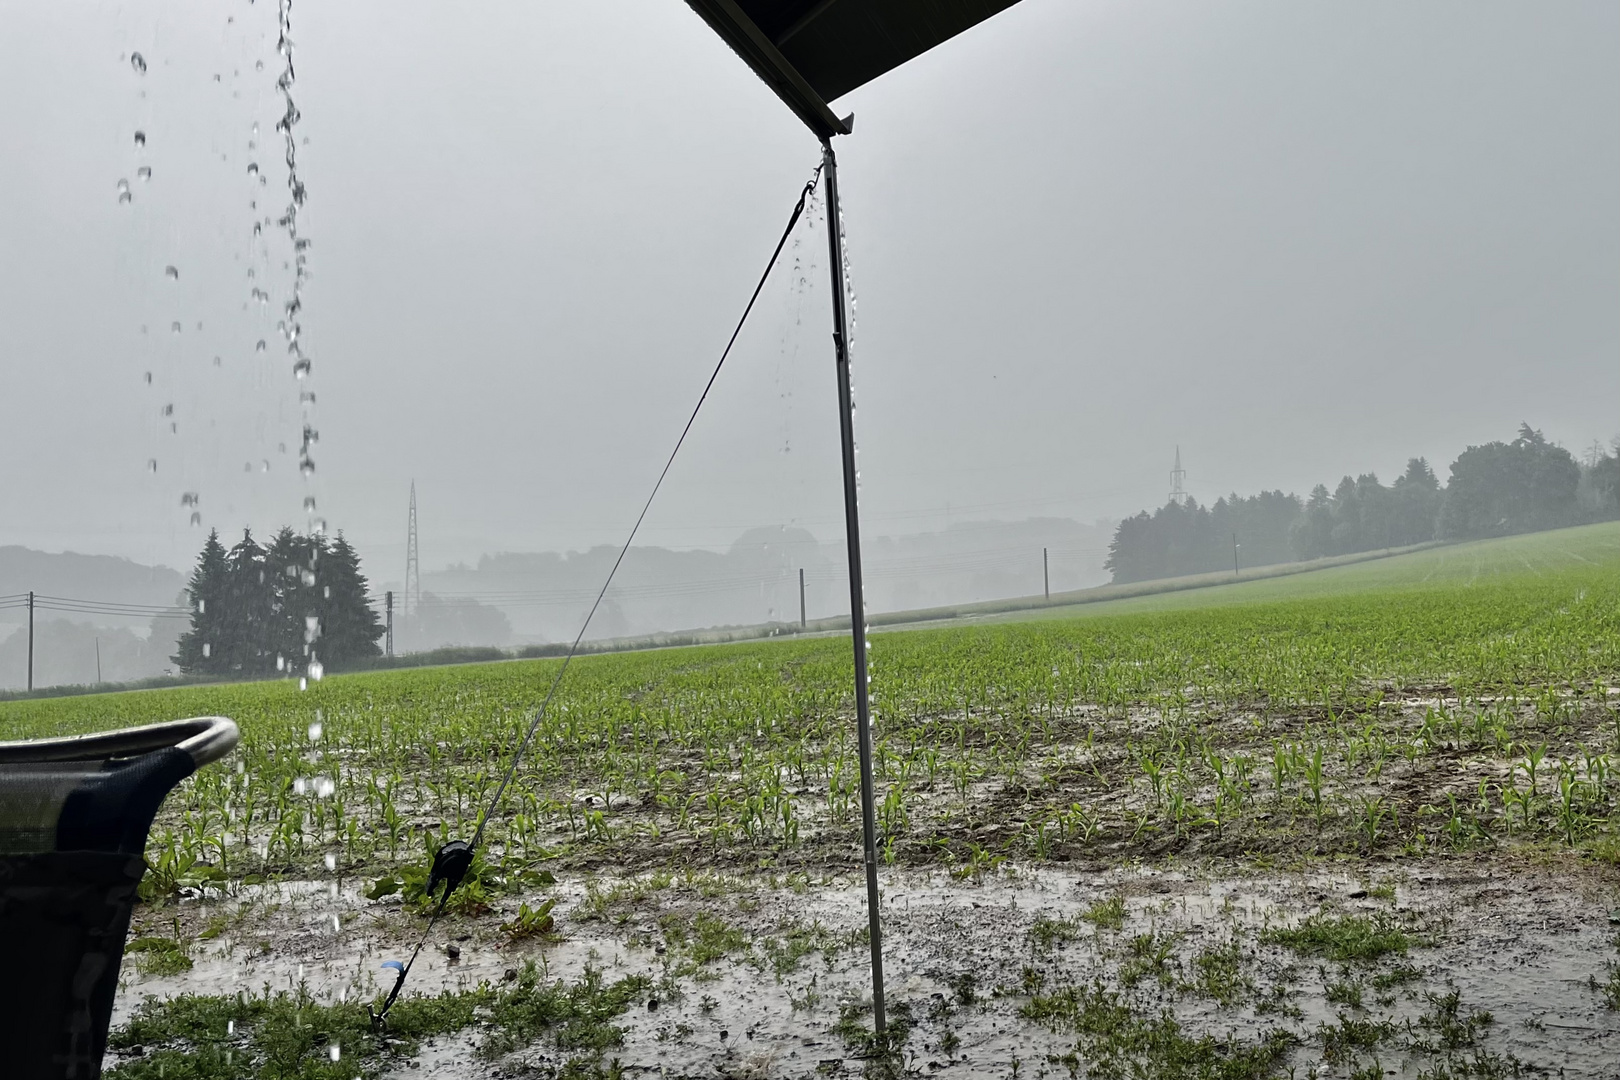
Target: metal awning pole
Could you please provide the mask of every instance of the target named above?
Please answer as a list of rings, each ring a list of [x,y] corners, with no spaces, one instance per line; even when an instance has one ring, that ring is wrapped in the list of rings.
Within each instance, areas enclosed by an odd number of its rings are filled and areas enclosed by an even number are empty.
[[[859,533],[856,454],[853,429],[853,401],[849,360],[844,253],[841,233],[835,155],[829,140],[824,140],[824,175],[831,271],[835,353],[838,388],[849,573],[864,842],[864,859],[867,884],[875,1033],[881,1038],[886,1030],[875,820],[872,737],[869,705],[865,609]]]

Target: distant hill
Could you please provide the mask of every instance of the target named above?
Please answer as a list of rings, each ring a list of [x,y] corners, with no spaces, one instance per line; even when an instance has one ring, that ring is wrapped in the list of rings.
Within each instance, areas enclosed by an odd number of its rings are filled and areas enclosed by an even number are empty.
[[[596,639],[713,627],[798,621],[800,569],[804,570],[806,615],[812,620],[847,613],[849,604],[843,539],[822,540],[800,527],[750,529],[725,551],[635,547],[627,556],[587,636]],[[991,521],[956,523],[938,532],[863,537],[868,607],[873,613],[1039,594],[1043,586],[1042,548],[1048,549],[1052,591],[1059,592],[1100,584],[1108,579],[1103,565],[1114,522],[1083,524],[1069,519],[1043,518],[1014,522]],[[477,564],[423,574],[423,588],[437,603],[425,603],[423,625],[399,636],[401,648],[567,641],[572,638],[619,552],[615,546],[565,553],[503,553],[484,556]],[[373,582],[374,591],[400,588],[396,583]]]
[[[102,678],[108,681],[138,679],[161,674],[169,667],[174,638],[185,626],[184,620],[152,620],[142,617],[36,611],[35,686],[95,682],[98,644]],[[185,580],[179,571],[111,556],[43,552],[19,546],[0,546],[0,596],[27,592],[114,604],[173,605],[182,592]],[[0,688],[13,689],[25,686],[27,675],[26,609],[0,609]]]

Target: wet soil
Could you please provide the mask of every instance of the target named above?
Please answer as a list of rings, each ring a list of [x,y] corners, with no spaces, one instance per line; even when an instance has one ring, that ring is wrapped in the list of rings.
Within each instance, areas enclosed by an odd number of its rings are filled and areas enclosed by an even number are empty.
[[[1022,1016],[1033,995],[1102,982],[1146,1017],[1168,1008],[1188,1035],[1252,1041],[1277,1028],[1294,1037],[1277,1075],[1347,1076],[1375,1061],[1386,1076],[1436,1075],[1436,1065],[1493,1059],[1523,1075],[1620,1077],[1620,1017],[1600,992],[1620,961],[1620,874],[1573,858],[1497,856],[1389,860],[1308,860],[1289,871],[1251,869],[1220,859],[1126,866],[1014,865],[963,878],[943,870],[887,869],[882,874],[884,955],[890,1016],[910,1015],[911,1027],[892,1069],[923,1076],[1068,1076],[1076,1037]],[[624,1043],[607,1054],[629,1075],[685,1077],[853,1075],[874,1067],[845,1036],[852,1024],[871,1024],[864,882],[852,875],[793,879],[701,872],[682,875],[561,875],[555,886],[501,899],[496,911],[441,921],[412,970],[408,992],[426,994],[508,980],[530,959],[552,978],[575,978],[591,964],[609,977],[646,974],[655,987],[623,1017]],[[177,936],[189,944],[194,967],[180,976],[149,973],[138,956],[127,961],[113,1020],[117,1024],[145,995],[231,994],[306,985],[319,997],[373,1000],[393,982],[383,962],[405,959],[426,923],[394,898],[368,902],[361,882],[332,880],[259,886],[140,911],[134,933]],[[1302,955],[1267,935],[1313,916],[1381,918],[1410,932],[1408,954],[1346,963]],[[494,1062],[475,1056],[478,1031],[427,1043],[393,1072],[399,1077],[473,1078],[541,1073],[568,1058],[544,1041]],[[1423,1019],[1454,988],[1463,1014],[1490,1013],[1465,1044],[1435,1051]],[[523,900],[558,899],[555,938],[512,942],[499,928]],[[1346,1019],[1388,1024],[1381,1043],[1335,1058],[1332,1034]],[[1226,948],[1239,959],[1222,988],[1209,986],[1202,957]],[[1124,902],[1123,926],[1089,922],[1084,914],[1115,896]],[[730,932],[705,954],[692,944],[702,921]],[[1167,945],[1144,972],[1142,936]],[[1345,1004],[1346,986],[1361,987],[1361,1005]]]

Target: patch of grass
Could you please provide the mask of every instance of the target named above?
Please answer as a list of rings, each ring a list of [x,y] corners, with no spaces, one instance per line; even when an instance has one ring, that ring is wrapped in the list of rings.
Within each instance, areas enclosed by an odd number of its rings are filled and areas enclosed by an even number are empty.
[[[1226,943],[1207,947],[1199,952],[1193,959],[1193,988],[1196,992],[1225,1006],[1232,1006],[1252,993],[1254,984],[1242,971],[1243,956],[1240,943],[1235,936]]]
[[[1320,913],[1307,918],[1296,928],[1267,930],[1262,940],[1283,946],[1302,955],[1321,958],[1340,963],[1371,962],[1390,954],[1404,956],[1412,945],[1419,942],[1388,914],[1377,911],[1370,916],[1358,915],[1330,916]]]
[[[1455,987],[1445,994],[1430,992],[1425,995],[1429,1007],[1416,1021],[1416,1027],[1434,1038],[1413,1038],[1408,1045],[1412,1051],[1432,1054],[1470,1048],[1476,1045],[1482,1033],[1495,1022],[1493,1015],[1487,1011],[1462,1012],[1460,993]]]
[[[193,963],[183,943],[175,939],[158,936],[143,936],[130,941],[125,947],[125,954],[141,956],[141,967],[146,974],[158,976],[169,976],[181,974],[193,969]]]
[[[1137,1012],[1119,993],[1108,990],[1100,980],[1088,987],[1066,986],[1052,994],[1032,998],[1020,1012],[1026,1018],[1078,1036],[1075,1051],[1057,1060],[1079,1075],[1103,1077],[1175,1077],[1190,1080],[1260,1080],[1271,1077],[1284,1055],[1298,1041],[1286,1031],[1274,1030],[1256,1042],[1210,1036],[1195,1038],[1186,1035],[1169,1009],[1148,1017]]]
[[[841,1007],[839,1020],[832,1028],[833,1033],[843,1039],[852,1056],[868,1060],[867,1077],[873,1080],[904,1076],[903,1050],[913,1028],[913,1019],[909,1002],[889,1000],[886,1004],[886,1031],[881,1038],[876,1035],[870,1020],[870,1006],[850,1004]]]
[[[608,985],[599,969],[589,966],[575,983],[542,980],[533,961],[526,964],[511,987],[495,993],[489,1005],[488,1022],[490,1030],[479,1046],[480,1057],[494,1058],[526,1046],[547,1034],[558,1049],[565,1052],[582,1051],[570,1060],[568,1067],[578,1075],[589,1075],[586,1068],[599,1062],[604,1052],[623,1043],[624,1030],[613,1022],[652,987],[648,977],[633,974]]]
[[[1082,936],[1083,932],[1079,919],[1053,918],[1043,915],[1036,918],[1027,934],[1028,938],[1037,950],[1045,952],[1051,951],[1054,947],[1072,942]]]
[[[772,936],[763,938],[759,944],[765,963],[769,965],[778,983],[786,976],[799,968],[804,957],[825,949],[830,943],[830,935],[818,921],[808,926],[789,926],[780,938]]]
[[[674,967],[678,976],[699,975],[702,968],[728,955],[749,951],[750,941],[743,931],[714,914],[700,911],[690,916],[680,913],[665,914],[659,921],[668,949],[685,959]]]
[[[1342,1064],[1354,1062],[1358,1053],[1372,1052],[1395,1037],[1399,1029],[1389,1020],[1351,1016],[1340,1011],[1335,1025],[1324,1024],[1319,1030],[1324,1060],[1334,1064]]]
[[[1087,911],[1080,914],[1079,918],[1090,922],[1100,930],[1118,930],[1123,928],[1126,914],[1126,908],[1123,898],[1116,895],[1092,904]]]
[[[1176,934],[1148,932],[1134,937],[1130,943],[1128,956],[1119,971],[1120,981],[1128,986],[1133,986],[1147,975],[1153,975],[1161,985],[1171,985],[1174,981],[1173,967],[1179,966],[1173,953],[1180,937]]]
[[[126,1054],[139,1048],[141,1055],[117,1062],[105,1074],[108,1080],[369,1080],[418,1046],[421,1039],[462,1029],[474,1022],[474,1010],[490,996],[487,991],[400,999],[389,1014],[389,1043],[375,1039],[365,1007],[358,1002],[332,1004],[319,1002],[303,988],[260,996],[182,995],[167,999],[148,998],[136,1008],[130,1021],[110,1034],[108,1048]]]

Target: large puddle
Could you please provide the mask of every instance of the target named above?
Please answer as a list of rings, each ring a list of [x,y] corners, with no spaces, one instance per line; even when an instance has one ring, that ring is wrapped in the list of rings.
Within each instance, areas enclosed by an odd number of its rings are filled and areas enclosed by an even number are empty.
[[[1617,959],[1612,886],[1584,869],[1493,865],[1466,873],[1455,862],[1219,877],[1214,872],[1014,870],[960,882],[944,874],[885,874],[884,927],[889,1008],[908,1009],[913,1022],[902,1061],[925,1076],[1069,1075],[1056,1060],[1075,1048],[1075,1038],[1019,1015],[1031,995],[1106,980],[1149,1017],[1168,1007],[1189,1035],[1252,1039],[1280,1027],[1300,1040],[1284,1063],[1298,1075],[1344,1075],[1375,1060],[1385,1075],[1416,1077],[1437,1059],[1405,1049],[1439,996],[1456,989],[1462,1015],[1492,1014],[1463,1057],[1487,1056],[1553,1076],[1620,1076],[1620,1019],[1596,989]],[[552,977],[574,978],[590,964],[616,977],[644,973],[659,986],[621,1019],[625,1044],[611,1052],[627,1073],[675,1076],[805,1076],[866,1067],[836,1029],[842,1009],[870,1007],[863,888],[855,877],[792,885],[760,878],[564,879],[545,894],[558,898],[560,942],[506,943],[499,914],[442,922],[412,972],[408,992],[424,994],[508,979],[530,958]],[[194,968],[183,976],[147,977],[132,960],[115,1009],[116,1025],[145,994],[254,992],[304,983],[320,997],[373,999],[392,982],[382,963],[406,957],[423,923],[393,902],[367,902],[355,888],[300,884],[253,888],[232,899],[194,900],[146,914],[142,933],[216,934],[194,946]],[[1409,952],[1363,965],[1302,956],[1265,935],[1319,913],[1383,919],[1412,930]],[[425,1045],[397,1074],[476,1077],[564,1060],[541,1043],[500,1064],[475,1057],[476,1032]],[[701,915],[739,931],[743,946],[680,973],[685,955],[672,931]],[[1195,986],[1203,955],[1236,945],[1241,988],[1223,1004]],[[1389,1025],[1387,1044],[1324,1063],[1331,1028],[1347,1019]],[[1123,901],[1122,925],[1096,925],[1082,917],[1113,897]],[[1155,951],[1153,966],[1127,977],[1134,956]],[[1361,987],[1360,1005],[1344,1003],[1351,985]]]

